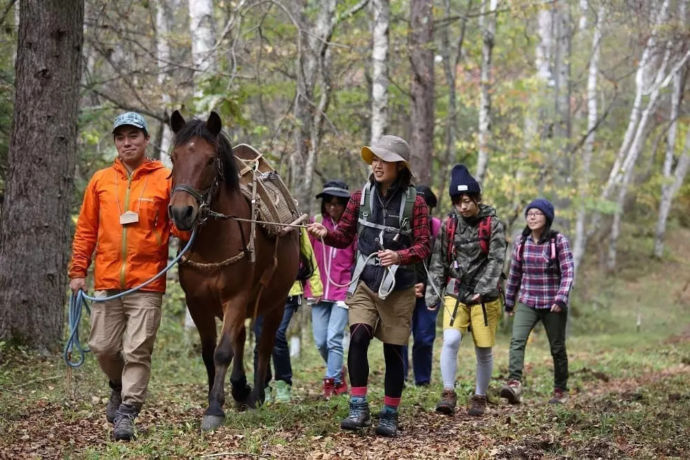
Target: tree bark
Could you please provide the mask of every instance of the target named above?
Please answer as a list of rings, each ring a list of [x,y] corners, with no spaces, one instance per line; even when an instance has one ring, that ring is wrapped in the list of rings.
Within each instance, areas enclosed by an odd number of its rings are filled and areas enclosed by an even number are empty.
[[[166,0],[157,0],[155,20],[156,26],[156,53],[158,69],[157,81],[161,91],[161,107],[166,119],[167,118],[168,110],[171,105],[171,100],[169,92],[164,89],[168,86],[170,75],[169,69],[170,65],[170,47],[168,39],[170,31],[170,16],[166,8]],[[159,125],[154,147],[154,157],[162,160],[166,164],[170,165],[169,152],[172,135],[168,126],[168,120],[164,119]]]
[[[77,121],[84,13],[84,0],[21,0],[20,5],[20,18],[16,67],[16,94],[9,152],[9,167],[6,192],[0,225],[0,339],[23,343],[40,350],[56,350],[62,337],[70,237],[70,209],[74,186],[73,179],[76,157]]]
[[[461,27],[456,46],[451,45],[450,34],[450,24],[441,29],[442,46],[439,52],[443,59],[444,74],[449,93],[448,109],[446,121],[445,144],[443,159],[441,171],[436,175],[440,177],[438,200],[438,208],[443,210],[443,201],[447,195],[445,191],[447,181],[454,163],[455,144],[457,136],[457,102],[456,89],[457,67],[461,57],[467,25],[467,18],[471,8],[472,0],[467,0],[466,11],[461,20]],[[449,23],[453,13],[450,0],[444,0],[445,20]]]
[[[496,29],[496,16],[497,0],[483,0],[481,6],[481,11],[479,20],[483,38],[481,71],[480,82],[480,102],[478,134],[478,153],[476,175],[477,180],[481,183],[483,182],[487,167],[489,158],[489,145],[491,125],[491,84],[492,54]]]
[[[385,134],[388,128],[388,62],[390,7],[389,0],[372,0],[373,25],[372,30],[373,41],[372,50],[372,103],[371,136],[372,143],[379,139],[381,135]]]
[[[594,27],[592,42],[592,54],[589,64],[587,86],[587,133],[584,144],[578,185],[579,189],[579,202],[577,211],[573,252],[575,271],[575,276],[585,252],[586,240],[585,230],[586,216],[586,208],[585,203],[588,193],[591,164],[598,115],[597,98],[597,81],[602,34],[602,26],[606,10],[602,5],[599,9]]]
[[[673,90],[670,96],[671,100],[670,123],[667,135],[666,152],[663,167],[663,173],[664,181],[661,187],[661,196],[658,216],[655,233],[654,256],[658,258],[662,258],[663,252],[667,218],[670,211],[673,197],[681,184],[687,171],[688,155],[687,156],[688,138],[686,138],[686,146],[674,173],[673,166],[676,140],[677,124],[680,105],[682,101],[685,80],[687,76],[687,70],[683,68],[673,77]],[[686,23],[686,0],[680,0],[678,6],[678,18],[682,31]]]
[[[212,52],[215,42],[215,24],[213,12],[213,0],[189,0],[190,28],[191,36],[192,56],[194,68],[194,95],[197,100],[203,97],[203,91],[201,83],[206,75],[213,72],[216,68],[215,58]]]
[[[412,170],[419,184],[430,184],[433,152],[434,104],[433,21],[431,0],[410,0],[410,28],[408,36],[412,77],[411,82],[411,105],[410,162]]]

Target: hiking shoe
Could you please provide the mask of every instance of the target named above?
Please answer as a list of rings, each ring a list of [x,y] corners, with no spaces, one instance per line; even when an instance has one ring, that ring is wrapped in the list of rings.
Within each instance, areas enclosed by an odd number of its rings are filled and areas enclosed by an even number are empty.
[[[281,380],[277,380],[275,384],[276,388],[275,396],[274,401],[278,403],[287,403],[291,402],[291,386],[285,381]]]
[[[116,385],[111,382],[110,384],[111,390],[111,394],[106,406],[106,418],[108,422],[113,423],[115,419],[117,411],[122,402],[121,394],[122,388]]]
[[[510,380],[500,389],[500,396],[507,399],[510,404],[520,404],[520,397],[522,390],[522,386],[519,380]]]
[[[323,395],[326,399],[330,398],[333,394],[335,389],[335,380],[332,378],[324,378],[323,381]]]
[[[379,415],[379,423],[375,430],[376,434],[387,437],[394,437],[397,435],[398,419],[398,412],[392,412],[382,411]]]
[[[134,420],[138,414],[138,410],[133,405],[121,404],[116,413],[114,421],[114,426],[113,435],[115,440],[120,440],[129,441],[135,437],[135,431]]]
[[[454,390],[444,390],[442,393],[441,398],[436,407],[436,411],[444,414],[449,415],[453,414],[457,403],[457,398],[456,394]]]
[[[347,369],[344,365],[341,372],[341,383],[334,383],[333,395],[339,395],[348,393],[347,374]]]
[[[470,403],[471,403],[470,409],[468,410],[468,414],[472,416],[482,416],[485,412],[487,404],[487,397],[484,395],[476,395],[476,394],[472,396]]]
[[[365,401],[361,402],[356,402],[350,401],[349,406],[349,415],[341,421],[341,429],[356,430],[370,425],[370,412],[368,402]]]
[[[548,401],[550,405],[551,404],[562,404],[568,401],[569,397],[567,390],[559,389],[561,388],[556,388],[554,391],[552,398]]]

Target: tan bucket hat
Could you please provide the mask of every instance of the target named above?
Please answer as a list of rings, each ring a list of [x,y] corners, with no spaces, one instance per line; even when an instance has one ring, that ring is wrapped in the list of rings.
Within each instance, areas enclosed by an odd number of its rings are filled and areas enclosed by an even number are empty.
[[[375,142],[370,146],[364,146],[361,150],[361,157],[367,164],[371,164],[374,155],[387,162],[403,162],[408,169],[410,169],[409,165],[410,151],[408,143],[403,139],[397,136],[391,135],[383,135]]]

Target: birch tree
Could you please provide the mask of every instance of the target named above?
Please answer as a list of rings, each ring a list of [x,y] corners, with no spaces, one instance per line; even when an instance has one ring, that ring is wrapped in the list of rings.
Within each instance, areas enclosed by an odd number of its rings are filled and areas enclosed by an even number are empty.
[[[484,178],[489,158],[489,147],[491,123],[491,86],[492,54],[494,43],[496,28],[496,12],[498,0],[482,0],[479,23],[483,38],[481,72],[480,81],[480,104],[478,130],[478,154],[476,175],[480,184]]]
[[[372,106],[371,129],[371,144],[379,139],[381,135],[385,134],[388,128],[388,63],[390,8],[389,0],[371,0],[373,18],[372,35]]]
[[[201,84],[206,76],[212,73],[216,70],[217,66],[213,50],[215,42],[215,25],[213,11],[213,0],[189,0],[190,27],[192,51],[192,58],[194,69],[194,93],[195,99],[200,100],[203,96],[203,89]]]
[[[460,31],[457,38],[451,42],[451,29],[450,25],[453,14],[450,0],[444,0],[444,8],[446,25],[440,30],[442,47],[438,50],[442,58],[445,81],[448,88],[448,108],[446,120],[445,143],[443,158],[441,164],[445,166],[445,170],[439,171],[440,181],[439,189],[442,193],[438,195],[438,208],[443,210],[442,203],[446,195],[445,191],[447,181],[454,162],[455,145],[457,137],[457,97],[456,92],[457,68],[461,58],[467,25],[467,20],[472,4],[472,0],[467,0],[467,5],[465,11],[460,20]]]
[[[607,257],[607,268],[612,271],[616,266],[617,248],[617,242],[620,235],[623,207],[627,193],[627,188],[632,176],[635,165],[644,145],[647,133],[647,125],[657,103],[661,89],[668,85],[674,74],[682,69],[690,56],[690,51],[686,52],[677,59],[672,59],[674,43],[669,38],[663,48],[663,56],[658,56],[655,52],[656,34],[659,28],[667,22],[668,18],[669,1],[665,0],[658,14],[655,30],[650,37],[645,52],[647,56],[645,60],[644,52],[636,77],[636,95],[637,111],[634,106],[625,139],[617,160],[617,170],[611,172],[608,193],[612,192],[614,185],[617,189],[616,206],[614,211]],[[648,96],[645,108],[641,109],[643,94]],[[650,85],[648,73],[653,75]]]
[[[673,198],[682,184],[687,171],[689,162],[688,151],[690,137],[686,137],[685,148],[674,170],[673,166],[675,155],[677,125],[687,73],[687,68],[683,67],[673,76],[673,89],[670,96],[671,100],[670,121],[667,136],[667,142],[663,170],[663,177],[664,181],[661,187],[661,196],[655,234],[654,257],[662,258],[663,253],[666,224],[671,207]],[[686,0],[680,0],[678,6],[678,19],[681,31],[685,29],[686,23]]]
[[[168,110],[171,105],[170,93],[166,90],[170,78],[169,69],[171,58],[170,47],[168,39],[171,18],[166,6],[166,0],[157,0],[155,3],[156,15],[155,13],[156,34],[155,38],[156,42],[156,54],[158,69],[157,83],[162,90],[160,94],[160,101],[165,119],[168,115]],[[171,141],[171,135],[166,118],[159,126],[153,147],[157,158],[162,159],[167,165],[170,162],[168,154]]]
[[[42,350],[56,350],[62,335],[70,237],[70,209],[73,196],[77,141],[77,121],[83,36],[84,0],[21,0],[18,43],[16,61],[15,102],[9,153],[7,185],[0,223],[0,340],[12,340]]]
[[[434,111],[434,58],[432,45],[433,41],[433,25],[432,0],[410,0],[410,27],[408,35],[411,69],[411,106],[410,161],[413,172],[420,184],[430,184],[433,151]]]
[[[582,154],[581,168],[579,176],[579,202],[577,211],[573,249],[573,254],[576,273],[579,267],[585,251],[586,238],[585,234],[586,212],[585,202],[588,195],[589,182],[598,115],[597,98],[597,82],[602,35],[602,26],[606,12],[605,8],[601,6],[598,11],[594,27],[592,39],[592,51],[588,69],[587,90],[587,131]]]

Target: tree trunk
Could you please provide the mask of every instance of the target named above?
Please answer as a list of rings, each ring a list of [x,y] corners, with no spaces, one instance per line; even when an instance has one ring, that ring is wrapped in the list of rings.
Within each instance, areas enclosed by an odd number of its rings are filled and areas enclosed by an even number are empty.
[[[155,20],[156,24],[156,55],[158,63],[158,73],[157,80],[158,84],[161,89],[161,104],[165,119],[159,125],[158,131],[154,147],[154,155],[157,159],[161,159],[165,164],[170,165],[169,152],[172,136],[168,124],[167,116],[171,103],[169,92],[165,90],[169,83],[170,74],[169,70],[170,66],[170,46],[168,40],[170,29],[170,15],[166,8],[166,0],[157,0]]]
[[[419,184],[430,184],[433,151],[434,106],[433,17],[431,0],[410,0],[410,28],[408,36],[412,77],[411,82],[411,122],[412,130],[410,134],[411,168]]]
[[[585,232],[586,214],[586,208],[585,203],[588,193],[591,164],[598,115],[597,100],[597,81],[601,43],[603,18],[606,13],[605,7],[601,6],[598,12],[594,28],[592,42],[592,55],[590,59],[587,84],[587,133],[583,149],[581,169],[579,176],[579,203],[577,211],[573,252],[575,271],[576,275],[585,252],[586,240]]]
[[[77,121],[81,56],[83,41],[84,0],[21,0],[20,5],[20,18],[16,66],[16,94],[9,152],[9,167],[6,192],[0,225],[0,339],[24,343],[41,350],[56,350],[62,337],[70,237],[70,207],[73,195],[73,180],[76,158]]]
[[[620,230],[628,184],[630,183],[637,160],[642,150],[647,134],[647,123],[655,108],[659,95],[659,91],[665,76],[671,49],[671,43],[669,42],[666,47],[662,63],[657,73],[653,88],[647,102],[647,106],[641,114],[639,122],[633,140],[621,166],[622,177],[618,184],[618,192],[615,211],[614,212],[608,251],[607,264],[607,269],[610,271],[615,270],[617,254],[617,242],[620,235]]]
[[[203,97],[203,89],[201,84],[206,76],[214,71],[216,67],[215,57],[212,52],[215,42],[215,25],[213,11],[213,0],[189,0],[190,28],[191,35],[192,55],[194,69],[194,95],[197,100]]]
[[[440,179],[438,199],[438,208],[443,210],[443,201],[446,196],[446,185],[451,169],[455,163],[454,158],[457,123],[457,108],[456,85],[457,68],[462,52],[467,24],[467,18],[471,8],[472,0],[468,0],[466,10],[461,21],[461,28],[457,45],[452,47],[450,37],[450,24],[441,29],[441,35],[442,45],[439,51],[443,59],[443,66],[446,83],[448,87],[448,109],[446,121],[445,149],[442,164],[445,165],[445,171],[442,167],[437,175]],[[449,23],[453,13],[450,0],[444,0],[445,19]]]
[[[667,219],[671,208],[673,196],[682,183],[686,171],[681,171],[683,166],[687,171],[687,153],[688,141],[686,137],[686,147],[674,173],[673,166],[679,108],[683,98],[684,85],[687,74],[686,69],[682,69],[673,77],[673,90],[670,96],[671,100],[670,123],[667,135],[666,153],[663,168],[664,181],[661,188],[661,197],[655,235],[655,241],[653,255],[659,259],[663,254],[664,240]],[[678,5],[679,12],[678,19],[682,30],[686,23],[685,17],[686,13],[686,0],[681,0]]]
[[[496,16],[497,0],[483,0],[481,6],[481,11],[479,21],[483,36],[482,57],[480,85],[480,102],[478,136],[478,154],[476,176],[477,180],[482,184],[486,172],[489,156],[489,145],[491,122],[491,98],[490,94],[491,88],[492,50],[493,50],[496,24]]]
[[[378,140],[381,135],[385,134],[388,128],[388,60],[390,7],[389,0],[372,0],[373,25],[372,30],[373,39],[372,52],[372,107],[371,130],[371,142]]]

